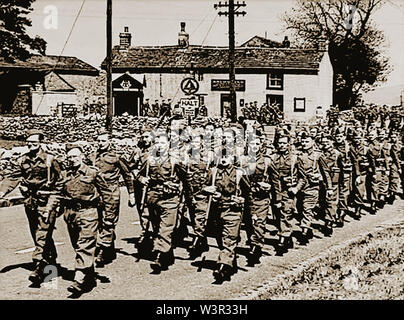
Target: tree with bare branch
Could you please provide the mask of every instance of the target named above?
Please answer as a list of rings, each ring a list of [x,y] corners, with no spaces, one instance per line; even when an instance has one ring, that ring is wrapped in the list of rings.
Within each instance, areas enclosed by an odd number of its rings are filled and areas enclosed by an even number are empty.
[[[304,47],[318,46],[319,40],[325,38],[329,44],[328,51],[334,71],[334,103],[342,109],[346,109],[355,105],[360,98],[362,92],[370,91],[380,82],[386,81],[386,77],[391,70],[388,59],[383,52],[385,37],[383,32],[379,30],[372,19],[372,15],[388,1],[386,0],[297,0],[297,4],[291,11],[284,14],[283,19],[286,25],[286,29],[292,31],[293,41],[298,45]]]

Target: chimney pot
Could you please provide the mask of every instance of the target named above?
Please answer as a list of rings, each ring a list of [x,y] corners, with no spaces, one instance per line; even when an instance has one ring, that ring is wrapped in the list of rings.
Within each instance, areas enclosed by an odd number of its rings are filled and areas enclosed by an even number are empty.
[[[120,47],[122,50],[126,50],[127,48],[131,46],[131,41],[132,35],[133,34],[129,33],[129,27],[127,26],[124,27],[124,32],[119,34],[120,40]]]
[[[181,22],[180,25],[181,28],[179,33],[178,34],[178,45],[185,48],[189,46],[189,35],[185,30],[186,23],[185,22]]]

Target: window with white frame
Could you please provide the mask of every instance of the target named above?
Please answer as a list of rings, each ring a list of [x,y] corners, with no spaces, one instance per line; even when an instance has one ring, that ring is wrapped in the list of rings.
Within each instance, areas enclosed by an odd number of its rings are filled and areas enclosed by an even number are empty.
[[[267,76],[267,89],[272,89],[283,90],[283,73],[277,72],[269,72]]]

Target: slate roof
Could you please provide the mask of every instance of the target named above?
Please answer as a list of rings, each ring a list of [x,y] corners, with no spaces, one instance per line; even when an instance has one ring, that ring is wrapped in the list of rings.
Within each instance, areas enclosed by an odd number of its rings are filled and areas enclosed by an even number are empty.
[[[214,47],[192,46],[185,48],[177,46],[131,47],[126,50],[119,50],[119,45],[113,48],[113,56],[112,63],[113,69],[131,70],[150,69],[180,69],[189,68],[192,64],[195,69],[228,69],[228,47]],[[249,69],[251,68],[264,69],[318,70],[320,62],[324,53],[314,49],[276,48],[238,47],[235,50],[235,67],[238,69]],[[105,69],[105,59],[101,67]]]
[[[250,39],[241,45],[241,47],[260,47],[275,48],[279,48],[283,47],[283,43],[261,37],[259,36],[254,36],[254,37]]]
[[[98,70],[94,67],[76,57],[68,56],[62,56],[60,57],[52,55],[33,55],[25,61],[17,60],[13,62],[6,61],[4,58],[0,58],[0,69],[14,69],[16,68],[29,69],[37,71],[51,71],[55,67],[55,72],[61,72],[77,74],[85,73],[90,74],[98,75]]]

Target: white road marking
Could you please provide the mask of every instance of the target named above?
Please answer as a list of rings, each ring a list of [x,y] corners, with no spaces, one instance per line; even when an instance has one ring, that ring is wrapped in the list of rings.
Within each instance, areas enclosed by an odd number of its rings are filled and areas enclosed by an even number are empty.
[[[130,224],[134,225],[140,225],[140,221],[135,221]]]
[[[35,250],[35,247],[31,247],[33,248],[29,248],[21,250],[15,252],[15,254],[22,254],[32,252]],[[65,244],[62,242],[55,242],[55,246],[61,245]]]

